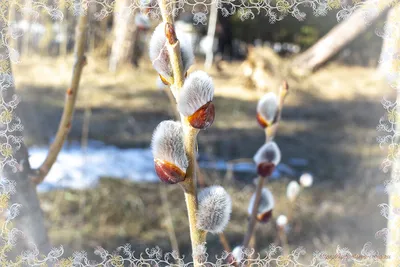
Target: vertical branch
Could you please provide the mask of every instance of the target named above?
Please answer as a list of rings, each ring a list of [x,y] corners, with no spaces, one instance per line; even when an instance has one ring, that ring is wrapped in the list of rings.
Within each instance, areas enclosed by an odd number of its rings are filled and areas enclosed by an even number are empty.
[[[16,193],[11,195],[10,205],[17,204],[21,205],[20,209],[21,213],[12,221],[16,228],[23,231],[25,239],[17,245],[19,250],[33,249],[35,244],[38,250],[45,254],[49,252],[51,248],[45,223],[44,215],[40,205],[36,190],[28,176],[30,168],[28,157],[28,152],[23,141],[21,141],[19,150],[13,147],[13,157],[19,166],[19,170],[15,172],[10,166],[4,166],[1,170],[1,175],[2,179],[7,178],[15,183],[15,189]],[[11,66],[10,58],[7,56],[9,52],[8,48],[4,42],[7,37],[3,35],[6,31],[0,31],[0,63],[2,67],[0,71],[0,79],[14,78]],[[15,94],[15,85],[12,81],[9,85],[1,84],[0,97],[7,103],[14,100]],[[8,25],[9,10],[11,1],[4,1],[0,13],[0,30],[5,29]],[[11,124],[19,124],[20,106],[22,103],[17,106],[15,110],[10,110],[14,113]],[[7,137],[23,138],[23,131],[6,132]],[[0,128],[3,132],[8,125],[0,123]]]
[[[196,172],[197,135],[199,131],[191,126],[187,118],[181,114],[181,119],[184,135],[184,147],[189,163],[186,173],[185,179],[181,184],[184,191],[185,198],[188,214],[189,224],[194,266],[201,266],[201,257],[199,249],[205,242],[207,232],[197,229],[197,213],[198,203],[197,199]],[[184,83],[185,75],[182,62],[180,46],[179,40],[177,38],[173,23],[172,5],[171,5],[169,0],[160,0],[159,3],[163,19],[165,23],[165,33],[167,41],[166,43],[173,72],[173,84],[171,85],[171,89],[175,97],[177,96]]]
[[[87,36],[88,20],[88,14],[86,15],[82,14],[79,19],[76,31],[75,56],[75,62],[73,68],[72,77],[70,85],[66,92],[64,107],[58,130],[54,141],[51,145],[48,153],[44,161],[40,167],[36,175],[32,178],[35,183],[38,184],[42,182],[50,170],[56,159],[62,147],[71,127],[72,119],[74,111],[83,67],[86,65],[86,58],[84,54]]]
[[[274,123],[270,126],[265,128],[266,140],[266,142],[271,141],[275,136],[277,132],[279,125],[284,104],[284,102],[288,94],[289,90],[289,86],[287,82],[288,81],[283,81],[279,89],[279,94],[278,99],[279,107],[278,112],[276,115],[276,122]]]
[[[247,231],[245,235],[243,243],[243,247],[247,248],[249,245],[251,238],[253,234],[257,219],[257,213],[259,205],[261,199],[261,195],[265,177],[260,176],[258,179],[258,182],[256,190],[256,194],[254,204],[252,208],[252,212],[251,213]]]
[[[400,216],[391,211],[396,208],[400,208],[398,202],[399,197],[400,199],[400,183],[398,182],[390,186],[389,195],[389,202],[388,204],[390,208],[388,220],[388,238],[387,242],[386,253],[390,258],[386,261],[385,265],[386,267],[398,265],[400,261],[400,240],[399,229],[398,224],[400,220]],[[398,175],[400,171],[400,157],[398,156],[394,159],[391,175],[391,179],[394,180],[398,179]],[[395,132],[397,133],[400,132],[400,92],[398,89],[397,94],[396,121],[396,127]],[[395,143],[398,144],[400,143],[400,135],[396,134],[395,139]]]
[[[197,229],[197,207],[198,209],[196,178],[196,139],[198,131],[190,126],[190,124],[182,118],[184,133],[184,143],[189,162],[189,166],[186,172],[186,176],[185,181],[182,182],[182,186],[184,190],[185,199],[187,207],[189,221],[190,233],[192,248],[193,255],[194,265],[197,266],[201,265],[199,258],[202,255],[198,255],[198,251],[199,247],[205,242],[206,236],[206,232],[201,230]]]
[[[176,236],[176,234],[170,210],[169,200],[168,199],[166,189],[163,185],[161,185],[160,190],[162,201],[162,203],[164,207],[163,209],[165,210],[167,228],[171,245],[173,251],[177,252],[178,255],[180,255],[178,242]]]
[[[67,18],[68,14],[68,10],[66,0],[60,0],[60,8],[62,11],[64,15],[64,18],[62,22],[61,23],[61,32],[64,37],[61,43],[60,44],[60,50],[59,48],[60,54],[61,56],[66,57],[68,50],[68,20]]]
[[[398,266],[400,262],[400,243],[399,226],[400,216],[394,213],[393,210],[399,208],[398,200],[400,197],[400,183],[399,182],[392,184],[389,190],[389,206],[390,208],[388,220],[388,237],[386,251],[386,255],[390,257],[386,261],[385,266]],[[383,49],[387,50],[381,53],[389,52],[389,50],[393,49],[396,55],[400,50],[400,42],[398,33],[394,33],[392,38],[387,36],[384,40],[384,44]],[[400,88],[397,88],[397,98],[395,130],[395,144],[399,144],[400,140],[400,136],[398,134],[400,131]],[[398,4],[390,10],[388,16],[387,21],[388,27],[395,27],[399,22],[400,4]],[[392,56],[392,58],[385,63],[381,64],[381,73],[384,71],[388,72],[392,69],[397,68],[393,65],[398,64],[399,58]],[[397,180],[400,169],[400,157],[397,155],[393,163],[391,177],[392,180]],[[388,43],[394,40],[394,45],[392,42],[392,48]]]
[[[25,56],[29,56],[29,50],[30,38],[32,23],[32,16],[30,12],[29,11],[31,10],[32,6],[32,0],[25,0],[26,10],[24,13],[23,18],[28,25],[28,29],[24,33],[22,41],[22,52]]]
[[[205,63],[205,68],[210,69],[212,65],[213,61],[214,52],[213,50],[214,44],[214,40],[216,28],[218,11],[217,6],[217,0],[214,1],[216,2],[211,4],[211,9],[209,19],[209,24],[207,34],[207,36],[210,40],[210,46],[208,51],[207,51]]]

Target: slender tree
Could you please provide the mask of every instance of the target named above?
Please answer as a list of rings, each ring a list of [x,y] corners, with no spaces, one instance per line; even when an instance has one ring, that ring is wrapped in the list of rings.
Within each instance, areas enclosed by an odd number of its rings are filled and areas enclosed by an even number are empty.
[[[43,212],[41,210],[35,186],[29,178],[30,167],[28,159],[28,152],[23,142],[21,142],[21,147],[14,151],[13,157],[19,165],[19,167],[16,172],[11,167],[6,165],[2,170],[2,177],[3,177],[15,182],[15,187],[16,193],[11,196],[11,203],[16,203],[21,204],[20,213],[15,220],[16,227],[24,232],[25,236],[24,248],[32,248],[32,244],[36,244],[37,248],[43,253],[47,253],[50,249],[50,245],[46,228],[45,228]],[[4,12],[0,18],[1,39],[0,44],[1,66],[3,66],[0,75],[2,81],[8,80],[7,86],[3,83],[0,93],[4,103],[12,101],[15,96],[15,90],[14,79],[9,54],[11,48],[6,45],[7,38],[5,29],[8,27],[8,15],[10,7],[10,2],[6,0],[3,4],[3,10]],[[13,116],[14,123],[19,123],[18,115],[20,114],[20,109],[18,105]],[[20,131],[13,131],[12,134],[17,138],[22,138],[24,132]],[[0,129],[3,131],[7,125],[0,123]],[[8,106],[5,104],[2,107],[3,111],[8,111]]]
[[[138,36],[136,33],[137,29],[135,23],[135,12],[132,12],[129,6],[130,0],[116,0],[115,7],[113,25],[113,34],[114,40],[112,44],[111,53],[109,61],[109,69],[114,72],[123,64],[130,63],[135,53],[135,43]]]
[[[375,7],[375,12],[369,14],[366,17],[364,8],[359,8],[348,18],[337,25],[327,33],[327,34],[311,47],[295,58],[292,64],[292,69],[295,73],[300,75],[309,73],[316,70],[334,56],[358,36],[370,27],[371,23],[377,20],[381,14],[390,8],[392,4],[399,0],[393,0],[385,1],[385,5],[380,10],[376,5],[377,0],[368,0],[364,3],[365,7],[369,5]]]
[[[398,29],[400,21],[400,5],[397,5],[389,11],[385,27],[386,32],[383,41],[383,45],[380,65],[378,69],[381,75],[389,74],[391,72],[397,71],[399,62],[398,55],[400,51],[400,33]],[[398,199],[400,196],[400,182],[392,183],[388,191],[389,197],[389,204],[390,210],[388,216],[388,234],[386,255],[390,257],[386,262],[385,266],[399,266],[400,262],[400,239],[399,224],[400,218],[399,214],[394,211],[399,208]],[[397,101],[396,111],[395,136],[394,141],[397,146],[400,141],[400,137],[398,133],[400,132],[400,88],[397,88]],[[398,152],[393,163],[391,177],[393,181],[398,181],[398,176],[400,172],[400,158]]]

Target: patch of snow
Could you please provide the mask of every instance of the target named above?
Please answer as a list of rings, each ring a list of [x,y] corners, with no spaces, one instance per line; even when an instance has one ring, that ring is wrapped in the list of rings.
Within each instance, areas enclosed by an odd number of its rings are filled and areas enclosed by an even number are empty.
[[[57,160],[53,166],[45,180],[37,188],[41,192],[59,188],[65,188],[82,189],[95,186],[100,177],[109,177],[127,179],[134,181],[149,182],[158,182],[159,180],[154,170],[153,159],[152,153],[150,148],[142,149],[121,149],[111,146],[95,147],[89,146],[85,152],[76,144],[62,150],[58,156]],[[48,148],[38,147],[33,147],[29,149],[30,156],[29,161],[32,167],[37,169],[44,160],[47,154]]]
[[[90,140],[86,150],[82,150],[81,146],[77,143],[72,143],[62,149],[58,156],[57,160],[46,178],[38,187],[39,192],[63,188],[82,189],[88,188],[96,186],[101,177],[108,177],[120,179],[126,179],[138,182],[160,182],[154,170],[154,166],[152,152],[150,148],[140,148],[122,149],[112,146],[107,146],[100,142]],[[255,164],[245,162],[232,165],[222,160],[211,160],[203,156],[199,156],[199,164],[200,168],[222,171],[229,169],[240,173],[256,173]],[[45,158],[48,151],[48,147],[31,147],[29,150],[29,161],[32,168],[38,168]],[[273,179],[279,179],[282,175],[295,176],[297,172],[286,164],[280,163],[274,171],[271,177]]]

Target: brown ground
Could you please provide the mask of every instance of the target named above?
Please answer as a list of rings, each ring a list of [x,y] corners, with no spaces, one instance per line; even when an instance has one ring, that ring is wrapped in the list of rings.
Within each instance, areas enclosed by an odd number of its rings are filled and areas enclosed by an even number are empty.
[[[359,253],[365,242],[372,241],[375,248],[384,254],[384,241],[374,239],[375,232],[385,227],[386,221],[379,213],[378,204],[386,201],[386,194],[376,193],[376,187],[388,178],[378,169],[385,155],[376,142],[377,132],[375,128],[385,111],[380,103],[383,96],[393,97],[393,92],[377,79],[372,69],[331,64],[311,77],[295,80],[290,79],[291,89],[282,117],[283,121],[276,141],[281,147],[284,162],[293,157],[300,157],[310,160],[306,170],[315,174],[316,185],[301,194],[294,216],[294,229],[288,237],[291,248],[305,246],[309,258],[314,250],[325,250],[333,254],[338,245],[349,248],[353,253]],[[72,251],[86,249],[90,256],[94,247],[100,245],[109,250],[129,242],[138,251],[144,251],[145,247],[158,245],[165,250],[170,250],[168,235],[165,226],[165,214],[161,206],[160,185],[150,184],[140,184],[118,180],[104,179],[97,188],[83,191],[60,191],[41,194],[42,204],[49,220],[50,234],[54,244],[63,244],[69,255]],[[167,96],[155,86],[155,72],[146,64],[136,71],[128,67],[116,74],[107,73],[106,62],[89,58],[89,63],[85,70],[70,138],[80,140],[84,108],[92,108],[89,137],[122,147],[149,146],[152,132],[159,122],[172,116]],[[216,86],[215,102],[217,113],[214,125],[208,130],[199,134],[200,150],[216,157],[228,160],[251,157],[264,141],[264,135],[254,119],[256,103],[262,93],[243,88],[238,63],[225,66],[225,71],[221,74],[212,71]],[[55,133],[62,109],[63,97],[69,78],[72,59],[31,58],[14,67],[18,91],[23,99],[23,121],[26,131],[26,143],[31,144],[46,144]],[[225,173],[207,172],[206,178],[209,183],[223,184],[231,194],[234,206],[232,219],[225,232],[232,245],[240,244],[245,230],[247,203],[254,189],[250,182],[227,181],[223,179]],[[179,187],[161,185],[168,190],[181,253],[189,255],[188,226],[182,194]],[[284,192],[288,179],[284,179],[269,184],[278,204],[273,216],[288,212],[289,208]],[[257,243],[259,250],[266,249],[276,236],[272,223],[258,228]],[[222,249],[216,236],[208,235],[209,254],[219,254]],[[202,65],[198,64],[193,69],[201,69]]]

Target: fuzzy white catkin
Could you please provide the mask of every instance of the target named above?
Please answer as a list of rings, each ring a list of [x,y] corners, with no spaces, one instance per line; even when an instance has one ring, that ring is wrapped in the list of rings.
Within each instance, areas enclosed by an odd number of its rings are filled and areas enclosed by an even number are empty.
[[[259,100],[257,107],[257,111],[268,123],[272,123],[279,109],[278,98],[275,93],[270,92],[266,94]]]
[[[167,77],[172,77],[173,74],[166,45],[167,40],[165,36],[165,23],[161,23],[156,27],[154,32],[150,40],[149,49],[149,55],[154,67],[162,76]],[[175,31],[180,44],[182,61],[184,70],[185,73],[193,63],[194,59],[193,48],[191,43],[182,31]]]
[[[286,192],[286,197],[287,195],[288,200],[292,202],[295,201],[300,192],[301,188],[297,181],[292,181],[288,184]]]
[[[178,167],[185,172],[188,166],[188,160],[185,152],[183,140],[183,130],[181,124],[177,122],[169,120],[170,121],[164,121],[159,124],[153,133],[151,145],[154,158],[163,160],[174,164]]]
[[[257,214],[263,214],[263,213],[271,211],[274,207],[274,198],[270,190],[266,188],[263,188],[261,193],[261,197],[260,200]],[[248,214],[251,215],[255,200],[256,194],[254,193],[251,198],[250,201],[248,208]]]
[[[299,179],[300,185],[304,187],[311,187],[313,183],[313,176],[309,173],[305,173],[301,175]]]
[[[178,104],[178,111],[185,116],[189,116],[196,112],[200,108],[208,102],[212,101],[214,93],[214,87],[212,79],[208,74],[203,71],[195,71],[189,75],[185,81],[180,93]]]
[[[197,224],[197,228],[215,234],[222,233],[229,221],[232,208],[231,199],[229,195],[222,186],[212,186],[204,189],[199,192],[198,197],[198,205]]]
[[[242,261],[244,257],[243,248],[243,246],[236,246],[232,251],[232,253],[231,253],[234,258],[237,263],[238,261],[238,263]]]
[[[278,146],[274,141],[270,141],[265,144],[258,150],[253,158],[253,159],[257,166],[262,163],[267,162],[273,163],[276,167],[278,165],[281,159],[281,154],[280,150]]]
[[[288,221],[288,218],[284,215],[279,215],[276,221],[276,222],[279,227],[283,227],[287,225]]]

